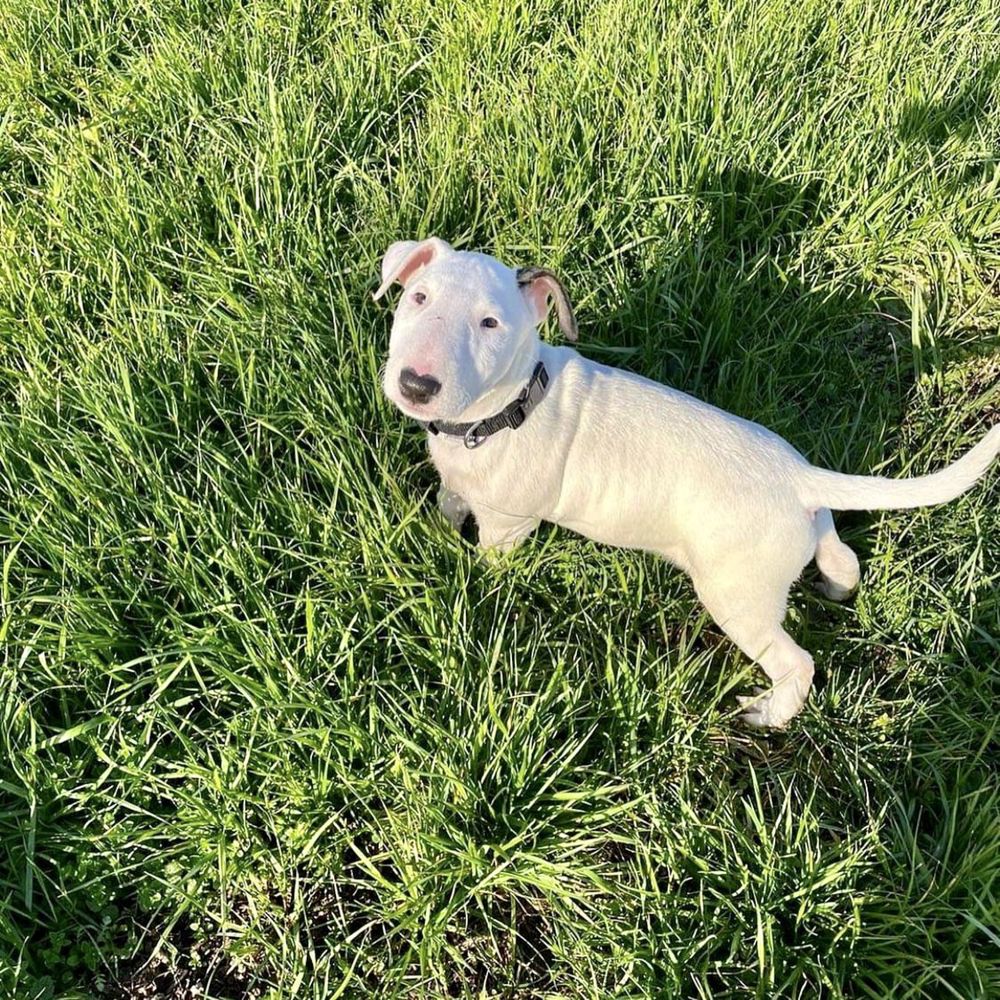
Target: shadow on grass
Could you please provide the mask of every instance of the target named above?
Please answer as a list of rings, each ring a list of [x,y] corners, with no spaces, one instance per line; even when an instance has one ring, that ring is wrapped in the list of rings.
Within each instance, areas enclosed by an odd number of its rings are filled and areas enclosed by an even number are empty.
[[[965,140],[972,136],[981,120],[990,113],[990,102],[1000,77],[1000,56],[986,62],[964,80],[953,95],[935,100],[913,100],[904,107],[899,126],[900,137],[905,140],[917,139],[938,146],[954,135]]]
[[[899,136],[903,141],[922,143],[931,148],[940,148],[951,141],[968,142],[974,139],[986,123],[1000,112],[994,96],[1000,83],[1000,56],[984,62],[974,73],[966,77],[953,95],[935,100],[913,100],[905,106],[899,123]],[[995,147],[987,154],[970,158],[946,183],[946,189],[951,196],[959,196],[965,187],[988,182],[995,173],[1000,159],[1000,148]]]

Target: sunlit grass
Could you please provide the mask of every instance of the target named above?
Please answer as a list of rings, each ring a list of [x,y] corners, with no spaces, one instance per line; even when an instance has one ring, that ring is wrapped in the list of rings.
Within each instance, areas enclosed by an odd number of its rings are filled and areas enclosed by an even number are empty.
[[[546,528],[510,559],[486,564],[438,518],[422,436],[379,396],[389,316],[369,299],[388,242],[430,234],[563,273],[577,307],[584,353],[671,383],[776,429],[818,463],[845,470],[919,474],[949,460],[999,418],[1000,14],[992,0],[525,3],[214,4],[3,1],[0,20],[0,993],[20,997],[305,997],[994,997],[1000,994],[1000,796],[996,781],[1000,549],[997,477],[941,510],[840,517],[843,537],[864,556],[863,586],[852,605],[830,606],[805,585],[793,593],[789,627],[818,658],[818,690],[787,735],[750,733],[735,720],[735,693],[755,674],[705,617],[683,577],[658,561]]]

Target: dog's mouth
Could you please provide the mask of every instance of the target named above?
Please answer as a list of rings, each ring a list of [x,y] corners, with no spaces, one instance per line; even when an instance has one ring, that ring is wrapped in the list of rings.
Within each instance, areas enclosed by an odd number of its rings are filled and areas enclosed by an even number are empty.
[[[435,415],[429,411],[429,407],[425,404],[422,405],[412,404],[400,399],[389,396],[391,400],[398,409],[406,416],[424,422],[435,419]]]
[[[437,408],[432,402],[422,403],[417,403],[406,400],[402,395],[387,385],[384,390],[386,396],[393,405],[405,416],[418,421],[426,422],[436,419],[440,419],[440,415],[436,412]]]

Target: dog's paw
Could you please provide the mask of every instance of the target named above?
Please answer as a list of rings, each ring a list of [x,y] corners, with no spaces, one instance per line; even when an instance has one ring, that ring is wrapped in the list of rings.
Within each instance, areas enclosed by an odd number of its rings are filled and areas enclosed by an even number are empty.
[[[442,514],[456,532],[463,533],[463,528],[471,515],[471,508],[462,496],[442,485],[439,489],[437,495],[437,505]]]
[[[828,579],[822,578],[814,583],[814,589],[827,599],[838,603],[846,601],[853,596],[857,588],[855,587],[848,589]]]
[[[761,687],[754,687],[754,695],[737,695],[736,700],[744,711],[739,715],[740,720],[749,725],[761,728],[768,726],[767,716],[768,712],[767,705],[770,696],[768,690]]]
[[[775,690],[755,687],[753,696],[737,696],[737,701],[744,710],[739,717],[746,724],[756,728],[771,728],[782,729],[797,715],[801,706],[790,705],[785,698],[776,695]]]

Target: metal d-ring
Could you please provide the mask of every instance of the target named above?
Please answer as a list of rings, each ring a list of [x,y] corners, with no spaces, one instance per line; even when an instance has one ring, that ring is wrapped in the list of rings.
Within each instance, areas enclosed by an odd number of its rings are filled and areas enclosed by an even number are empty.
[[[481,420],[474,423],[466,430],[463,438],[465,447],[470,450],[474,449],[480,446],[482,442],[486,440],[487,434],[480,438],[475,435],[485,421]]]

